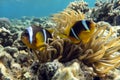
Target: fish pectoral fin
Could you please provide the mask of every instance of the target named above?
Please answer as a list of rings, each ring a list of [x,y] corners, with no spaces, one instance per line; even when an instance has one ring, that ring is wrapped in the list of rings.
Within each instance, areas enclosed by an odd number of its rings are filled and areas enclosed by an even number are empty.
[[[91,37],[83,39],[82,40],[82,41],[84,44],[88,42],[89,42],[90,38]]]
[[[69,37],[65,34],[59,34],[60,38],[67,38]]]
[[[90,32],[90,30],[86,30],[85,32]]]
[[[87,31],[83,31],[85,32],[81,32],[79,35],[79,36],[83,43],[87,43],[90,39],[91,35],[91,33]]]
[[[47,30],[51,33],[55,32],[54,31],[54,29],[50,28],[48,29]]]

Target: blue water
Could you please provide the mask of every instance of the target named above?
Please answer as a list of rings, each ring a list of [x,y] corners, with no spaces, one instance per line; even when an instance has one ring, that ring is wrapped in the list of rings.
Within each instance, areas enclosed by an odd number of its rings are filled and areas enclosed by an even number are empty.
[[[0,0],[0,17],[16,18],[21,18],[23,16],[30,16],[41,17],[48,16],[54,13],[56,13],[60,11],[61,11],[66,8],[66,6],[71,2],[75,0]],[[89,6],[92,7],[94,6],[95,0],[86,0],[84,1],[88,2]]]

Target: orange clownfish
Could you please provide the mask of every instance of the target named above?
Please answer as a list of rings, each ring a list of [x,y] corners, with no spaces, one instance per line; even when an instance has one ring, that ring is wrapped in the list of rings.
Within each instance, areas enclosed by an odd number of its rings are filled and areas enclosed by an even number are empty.
[[[45,47],[46,42],[47,44],[48,38],[52,38],[51,33],[47,30],[41,27],[42,26],[37,27],[39,26],[31,26],[27,28],[26,28],[24,32],[23,30],[23,33],[21,35],[21,39],[24,44],[28,47],[34,50],[40,50],[44,47]]]
[[[83,43],[87,43],[90,39],[91,36],[94,32],[96,28],[96,23],[92,21],[88,20],[82,20],[75,22],[72,26],[68,26],[65,28],[64,33],[67,37],[68,38],[74,43],[79,43],[81,40]]]

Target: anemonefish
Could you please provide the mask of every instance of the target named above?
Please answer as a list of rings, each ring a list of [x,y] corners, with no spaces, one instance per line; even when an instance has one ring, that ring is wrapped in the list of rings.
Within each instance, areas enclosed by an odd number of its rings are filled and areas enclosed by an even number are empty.
[[[21,35],[21,39],[24,44],[28,47],[34,50],[41,50],[44,46],[45,48],[45,44],[48,42],[48,38],[52,38],[51,33],[47,30],[45,29],[40,26],[31,26],[27,28],[26,28],[24,32],[23,30],[23,33]]]
[[[81,40],[83,43],[87,43],[90,39],[91,36],[94,32],[96,28],[96,23],[92,21],[88,20],[81,20],[76,22],[71,26],[67,26],[64,30],[64,34],[74,43],[79,43]]]

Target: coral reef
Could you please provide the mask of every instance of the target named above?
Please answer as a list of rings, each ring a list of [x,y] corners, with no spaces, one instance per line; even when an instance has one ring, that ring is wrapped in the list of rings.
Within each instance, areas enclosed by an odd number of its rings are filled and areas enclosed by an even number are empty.
[[[9,19],[7,18],[0,18],[0,27],[5,27],[3,28],[9,29],[11,25],[11,23]]]
[[[13,42],[18,38],[18,35],[17,37],[18,33],[13,33],[15,34],[10,33],[10,31],[4,28],[2,29],[0,29],[0,41],[1,45],[5,47],[8,46],[12,46]]]
[[[20,19],[13,19],[9,20],[8,18],[0,18],[0,80],[119,80],[120,78],[119,76],[120,72],[119,66],[120,62],[120,26],[116,25],[120,25],[119,20],[120,22],[120,1],[118,0],[110,0],[104,1],[106,2],[100,1],[96,2],[95,7],[91,8],[89,8],[87,3],[83,1],[77,0],[75,1],[70,3],[65,10],[59,13],[53,15],[49,17],[40,18],[32,17],[27,17],[25,16]],[[32,50],[28,48],[24,45],[20,39],[20,35],[23,29],[30,25],[41,25],[47,29],[54,29],[53,36],[54,38],[50,40],[50,42],[46,44],[46,48],[42,51]],[[64,29],[68,26],[72,26],[76,21],[82,20],[83,19],[91,19],[95,21],[96,21],[97,26],[96,30],[92,35],[89,42],[85,44],[81,42],[78,44],[74,44],[71,40],[67,39],[63,39],[59,37],[61,33],[63,33]]]
[[[55,22],[54,24],[50,17],[44,17],[42,18],[33,18],[31,22],[31,25],[39,26],[40,25],[46,28],[56,27],[54,26],[56,26]]]
[[[0,70],[1,78],[0,76],[1,80],[7,80],[5,79],[12,80],[25,80],[28,78],[24,75],[27,73],[31,74],[30,73],[28,68],[31,64],[31,62],[29,60],[28,55],[25,51],[25,53],[13,51],[11,51],[16,53],[12,54],[8,53],[10,49],[11,50],[13,49],[9,47],[8,49],[7,47],[5,51],[4,47],[1,46],[0,51],[0,68],[1,72]],[[25,55],[26,53],[27,55],[26,57]],[[23,62],[20,63],[21,60]],[[20,56],[21,55],[23,56]],[[27,60],[26,58],[27,57]],[[22,60],[21,59],[22,57]]]
[[[72,9],[73,10],[83,12],[84,14],[88,12],[90,8],[88,7],[88,3],[82,0],[77,0],[75,1],[70,3],[67,7],[68,8]]]
[[[90,73],[93,74],[92,77],[96,75],[97,76],[102,77],[109,73],[110,71],[111,70],[118,66],[120,62],[120,56],[119,52],[117,52],[120,48],[120,41],[119,37],[116,36],[111,36],[115,33],[111,30],[113,29],[106,26],[99,26],[99,24],[98,23],[98,28],[92,36],[91,35],[91,40],[86,44],[81,43],[76,45],[72,43],[69,39],[59,39],[53,40],[45,50],[46,51],[40,52],[36,52],[37,54],[38,59],[40,62],[41,63],[45,63],[49,61],[52,61],[56,59],[60,62],[64,64],[78,58],[79,62],[82,62],[89,67],[90,67],[94,70]],[[112,38],[114,37],[114,39]],[[65,73],[67,73],[66,71]]]
[[[98,22],[99,21],[104,21],[108,22],[112,25],[120,25],[119,20],[120,22],[120,1],[118,0],[110,0],[102,1],[98,0],[95,5],[95,9],[94,7],[91,13],[91,18]]]

